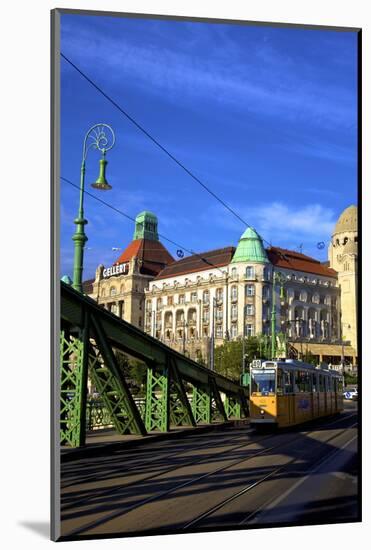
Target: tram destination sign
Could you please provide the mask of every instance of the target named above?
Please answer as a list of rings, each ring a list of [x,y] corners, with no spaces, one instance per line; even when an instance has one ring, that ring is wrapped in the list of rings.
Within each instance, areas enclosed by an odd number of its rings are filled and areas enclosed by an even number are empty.
[[[106,278],[116,275],[125,274],[129,273],[128,272],[128,263],[124,263],[120,264],[114,265],[112,267],[106,268],[103,271],[103,277]]]

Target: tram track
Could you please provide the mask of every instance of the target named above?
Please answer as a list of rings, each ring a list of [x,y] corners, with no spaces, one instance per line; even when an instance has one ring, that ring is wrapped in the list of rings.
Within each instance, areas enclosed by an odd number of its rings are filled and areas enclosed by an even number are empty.
[[[285,464],[274,469],[254,482],[247,485],[245,487],[198,516],[183,526],[182,529],[185,530],[195,526],[211,516],[232,502],[258,487],[269,479],[273,478],[278,474],[289,470],[295,464],[301,462],[302,458],[308,454],[306,450],[298,456],[292,459]],[[340,449],[334,449],[333,454],[322,456],[304,472],[300,472],[301,475],[306,475],[306,477],[316,470],[321,465],[329,460],[357,437],[355,435],[347,444]],[[275,496],[262,504],[259,509],[248,515],[245,519],[238,523],[238,525],[246,525],[259,514],[261,510],[276,500],[278,501],[276,494]],[[344,428],[341,432],[329,437],[329,438],[320,443],[326,444],[330,443],[339,438],[350,429],[356,427],[358,422],[348,427]],[[301,479],[297,484],[298,485],[304,481]],[[291,474],[296,473],[291,471]]]
[[[85,533],[117,518],[124,516],[137,509],[161,499],[182,489],[190,486],[229,469],[260,456],[268,454],[271,451],[279,448],[283,449],[287,446],[293,443],[292,436],[292,432],[279,434],[280,440],[277,444],[257,451],[246,457],[240,458],[210,471],[152,495],[120,509],[108,514],[102,513],[102,517],[86,523],[70,531],[67,536],[74,536]],[[211,515],[224,506],[251,490],[290,465],[285,463],[285,465],[275,468],[256,482],[245,487],[222,502],[196,517],[191,521],[184,525],[183,529],[187,529],[195,525]],[[323,424],[306,433],[306,435],[317,432],[324,428],[326,429],[340,422],[347,422],[351,417],[356,416],[351,414],[341,417],[330,423]],[[197,460],[189,463],[174,467],[166,471],[155,475],[148,476],[145,480],[152,480],[185,467],[192,466],[193,462],[201,463]],[[277,438],[277,434],[271,434],[265,437],[239,445],[236,448],[241,450],[259,442],[265,441],[271,438]],[[124,488],[120,487],[110,491],[105,496],[109,498],[120,490],[124,490],[128,485]],[[87,513],[99,513],[99,508]],[[290,463],[299,460],[296,456]],[[133,484],[140,485],[140,482],[133,482]],[[339,433],[332,437],[338,437]],[[226,451],[222,451],[217,454],[221,454]],[[350,428],[345,428],[342,432],[348,429]]]
[[[194,459],[166,470],[161,471],[157,474],[151,474],[139,480],[134,480],[122,486],[116,487],[113,489],[108,489],[105,493],[101,494],[99,498],[104,498],[112,496],[118,492],[128,488],[134,485],[138,486],[141,483],[151,480],[155,480],[160,477],[177,471],[178,469],[189,467],[195,464],[202,464],[207,458],[206,456],[205,459]],[[263,441],[272,437],[272,435],[267,435],[255,440],[246,442],[231,448],[227,452],[231,452],[248,447],[252,445],[258,444]],[[61,509],[63,513],[70,509],[75,509],[80,503],[81,505],[90,503],[94,497],[88,498],[84,497],[77,501],[74,499],[72,506],[62,506]],[[222,449],[212,456],[216,457],[226,452],[224,448]],[[222,446],[224,447],[229,446],[227,442]],[[203,447],[207,448],[208,443]],[[172,458],[169,454],[167,458]],[[191,452],[191,449],[185,452]],[[134,470],[137,468],[133,468],[130,470]]]
[[[125,475],[130,472],[137,471],[141,468],[146,466],[149,464],[152,466],[161,466],[166,458],[167,463],[169,458],[174,458],[180,455],[189,453],[194,451],[192,444],[198,443],[197,441],[193,441],[188,445],[169,454],[165,454],[167,448],[160,450],[165,455],[155,460],[151,457],[146,460],[138,461],[136,456],[130,457],[130,462],[133,462],[132,467],[126,467],[126,462],[124,471]],[[224,442],[219,439],[216,443],[221,447],[227,446],[234,441],[254,432],[253,428],[238,434]],[[86,475],[84,475],[82,481],[80,476],[78,485],[89,483],[90,480],[97,481],[97,472]],[[197,444],[197,450],[201,450],[210,447],[210,440],[206,440],[201,444]],[[62,484],[62,492],[76,485],[75,481],[69,484]],[[115,462],[122,461],[123,457],[119,456],[115,457]],[[112,465],[112,459],[108,458],[107,459]],[[154,448],[155,452],[159,452],[159,450]],[[75,475],[79,475],[78,470]],[[106,466],[103,464],[102,469]],[[116,465],[115,468],[119,468]],[[100,480],[104,481],[104,478]],[[240,444],[245,445],[246,443]],[[112,476],[111,472],[109,475]]]

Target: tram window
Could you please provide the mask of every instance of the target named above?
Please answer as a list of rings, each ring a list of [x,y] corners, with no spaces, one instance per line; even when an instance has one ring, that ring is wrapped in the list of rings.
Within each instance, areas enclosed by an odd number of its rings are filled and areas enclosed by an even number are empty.
[[[284,393],[287,394],[293,393],[293,387],[294,377],[294,373],[292,372],[284,371]]]
[[[267,373],[263,371],[261,372],[252,372],[251,388],[251,392],[254,393],[258,392],[264,394],[271,393],[275,393],[275,373]]]
[[[324,391],[324,376],[321,374],[319,374],[319,391],[322,392]]]
[[[276,391],[277,395],[282,395],[283,393],[283,373],[281,369],[278,369],[277,372],[277,389]]]
[[[312,374],[312,390],[313,392],[317,392],[317,374]]]
[[[311,377],[309,372],[303,371],[298,371],[298,383],[299,392],[310,392],[311,390]]]

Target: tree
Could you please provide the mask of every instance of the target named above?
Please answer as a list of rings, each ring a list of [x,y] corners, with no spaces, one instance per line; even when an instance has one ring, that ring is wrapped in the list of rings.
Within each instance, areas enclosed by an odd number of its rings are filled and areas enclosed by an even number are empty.
[[[312,353],[310,350],[307,350],[303,357],[303,361],[314,366],[317,366],[318,362],[317,358]]]
[[[242,370],[242,360],[243,342],[241,337],[239,339],[232,341],[225,340],[221,346],[216,347],[214,355],[214,363],[216,372],[234,380],[239,381]],[[245,339],[245,368],[247,368],[250,362],[255,358],[260,358],[260,345],[258,337],[249,337]]]
[[[115,356],[119,366],[123,371],[126,380],[133,394],[141,395],[145,395],[145,391],[147,376],[147,369],[145,363],[137,359],[129,357],[124,353],[118,350],[115,351]]]

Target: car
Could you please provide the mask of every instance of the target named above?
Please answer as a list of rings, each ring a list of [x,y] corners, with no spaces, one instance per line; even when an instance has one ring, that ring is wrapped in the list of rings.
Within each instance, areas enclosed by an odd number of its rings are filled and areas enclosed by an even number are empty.
[[[356,388],[352,388],[344,391],[343,394],[344,399],[349,400],[358,399],[358,392]]]

